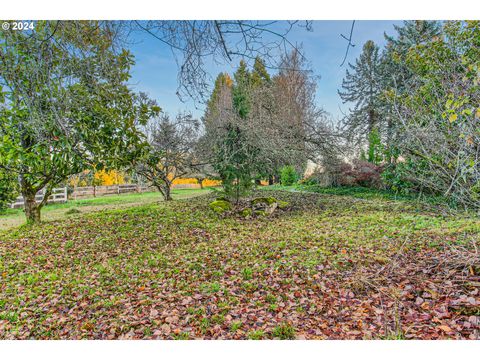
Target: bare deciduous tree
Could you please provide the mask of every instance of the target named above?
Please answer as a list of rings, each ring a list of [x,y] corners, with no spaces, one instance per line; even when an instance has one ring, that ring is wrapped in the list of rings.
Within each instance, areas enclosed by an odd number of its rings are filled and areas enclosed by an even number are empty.
[[[248,59],[253,60],[259,56],[267,62],[267,67],[278,69],[280,55],[298,47],[288,39],[288,35],[294,27],[301,27],[311,32],[312,26],[311,21],[292,21],[280,22],[276,21],[226,20],[194,20],[192,21],[134,21],[133,28],[137,30],[146,31],[157,39],[171,48],[179,67],[179,85],[177,91],[178,96],[182,99],[189,98],[202,102],[210,95],[210,85],[213,81],[207,70],[208,63],[221,63],[238,61],[238,59]]]
[[[165,200],[172,200],[171,193],[172,182],[176,179],[182,177],[194,171],[195,166],[201,164],[197,163],[193,151],[198,138],[199,121],[192,118],[191,114],[181,113],[176,116],[175,120],[171,120],[168,114],[163,114],[158,118],[153,118],[145,128],[148,144],[144,155],[134,161],[135,171],[153,184],[161,193]]]

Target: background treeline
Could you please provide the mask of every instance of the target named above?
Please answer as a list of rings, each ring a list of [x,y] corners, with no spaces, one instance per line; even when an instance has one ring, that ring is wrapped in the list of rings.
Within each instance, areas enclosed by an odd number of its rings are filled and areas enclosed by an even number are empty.
[[[403,193],[424,193],[444,196],[456,205],[480,207],[480,23],[476,21],[452,21],[443,23],[432,21],[405,21],[403,26],[396,26],[396,35],[385,35],[387,42],[382,50],[373,41],[364,43],[362,55],[348,68],[339,94],[344,102],[352,106],[343,121],[343,132],[347,140],[346,149],[354,163],[332,162],[326,169],[340,185],[357,184],[384,187]]]

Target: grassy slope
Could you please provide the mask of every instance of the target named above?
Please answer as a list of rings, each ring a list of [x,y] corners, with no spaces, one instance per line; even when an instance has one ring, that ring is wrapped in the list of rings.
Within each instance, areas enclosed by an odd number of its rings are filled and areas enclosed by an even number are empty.
[[[447,199],[440,196],[422,195],[417,194],[405,195],[396,193],[389,190],[379,190],[362,187],[326,187],[318,185],[308,185],[296,184],[291,186],[285,186],[279,185],[271,186],[265,189],[272,190],[280,190],[295,191],[312,192],[320,194],[347,196],[363,199],[373,199],[401,201],[408,201],[425,205],[441,206],[445,208],[448,206]],[[449,205],[453,208],[453,203]]]
[[[479,245],[480,220],[467,214],[444,216],[428,208],[407,202],[392,201],[376,198],[366,200],[348,196],[269,192],[290,202],[290,210],[278,211],[273,217],[247,220],[234,217],[219,218],[209,210],[205,197],[97,213],[46,224],[38,229],[23,228],[0,236],[0,273],[2,284],[0,299],[0,338],[275,338],[291,338],[297,336],[311,338],[476,338],[479,328],[475,321],[480,318],[479,272],[478,261],[471,262],[472,241]]]
[[[134,193],[119,195],[111,195],[94,198],[71,200],[63,204],[54,204],[45,206],[42,212],[42,219],[45,221],[64,219],[68,217],[68,210],[75,209],[83,213],[87,213],[95,211],[116,209],[142,205],[155,203],[162,200],[161,194],[157,192],[149,192],[147,193]],[[23,209],[8,209],[5,213],[0,214],[0,231],[17,227],[23,224],[25,220]],[[174,199],[182,199],[198,195],[205,194],[209,190],[191,189],[173,189],[172,194]]]

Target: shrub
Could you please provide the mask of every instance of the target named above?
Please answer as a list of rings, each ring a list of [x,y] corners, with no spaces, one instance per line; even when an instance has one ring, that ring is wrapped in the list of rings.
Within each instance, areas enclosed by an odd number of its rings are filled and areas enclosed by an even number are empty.
[[[346,163],[338,156],[332,155],[334,156],[328,156],[323,159],[322,167],[322,171],[315,171],[312,177],[316,178],[318,185],[326,187],[333,186],[348,185],[346,184],[350,181],[346,178],[346,174],[353,168],[350,164]],[[353,179],[351,182],[353,183]]]
[[[289,186],[295,184],[298,180],[299,177],[294,167],[290,165],[289,165],[282,167],[280,177],[281,175],[281,184],[284,186]]]
[[[383,168],[382,167],[366,161],[360,160],[354,160],[352,164],[347,163],[343,161],[339,160],[338,161],[325,164],[323,173],[321,174],[325,177],[324,182],[326,186],[358,186],[378,189],[383,187],[382,177],[381,176]]]
[[[353,167],[352,171],[349,175],[353,177],[355,185],[378,189],[383,187],[382,178],[381,180],[382,167],[366,161],[357,160],[353,162]]]
[[[414,170],[415,165],[410,161],[394,162],[387,165],[381,175],[382,179],[388,188],[389,188],[397,193],[404,195],[407,195],[418,190],[418,184],[415,183],[415,181],[410,174]]]

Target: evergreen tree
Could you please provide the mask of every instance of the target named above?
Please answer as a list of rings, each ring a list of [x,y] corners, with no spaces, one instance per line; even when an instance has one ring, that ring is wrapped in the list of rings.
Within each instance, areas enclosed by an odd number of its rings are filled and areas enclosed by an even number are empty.
[[[263,86],[268,85],[271,83],[271,78],[265,66],[264,62],[260,57],[256,57],[251,75],[251,83],[253,87],[259,87]]]
[[[383,90],[382,87],[381,58],[379,54],[379,48],[373,41],[369,40],[364,45],[362,54],[356,61],[354,65],[350,64],[342,84],[343,91],[337,91],[344,103],[353,103],[354,107],[344,121],[348,136],[361,144],[364,140],[369,140],[371,132],[380,125],[382,119],[382,108],[381,95]]]
[[[233,84],[233,81],[228,73],[219,73],[215,81],[214,88],[210,97],[207,103],[205,114],[203,120],[210,118],[218,111],[218,102],[221,90],[225,87],[227,88],[231,88]]]
[[[254,171],[254,164],[255,152],[249,141],[248,135],[246,131],[250,104],[251,75],[245,62],[241,61],[239,67],[234,75],[233,82],[227,74],[220,74],[217,78],[213,92],[208,103],[204,119],[206,133],[202,143],[206,144],[204,150],[210,153],[209,158],[222,183],[226,195],[238,201],[239,197],[251,188]]]
[[[385,119],[385,126],[383,130],[383,134],[389,153],[392,153],[395,140],[397,136],[396,131],[396,117],[392,107],[393,103],[390,99],[396,96],[401,96],[411,81],[414,81],[413,73],[407,65],[407,57],[409,50],[429,42],[436,37],[440,36],[441,32],[441,26],[439,22],[433,21],[416,20],[414,21],[404,21],[403,26],[394,25],[397,34],[393,36],[384,34],[387,44],[382,57],[381,71],[384,75],[382,79],[384,91]]]
[[[246,119],[250,110],[250,104],[249,95],[251,84],[251,76],[246,63],[241,59],[239,67],[235,73],[234,76],[235,83],[233,87],[233,103],[234,107],[242,119]]]

